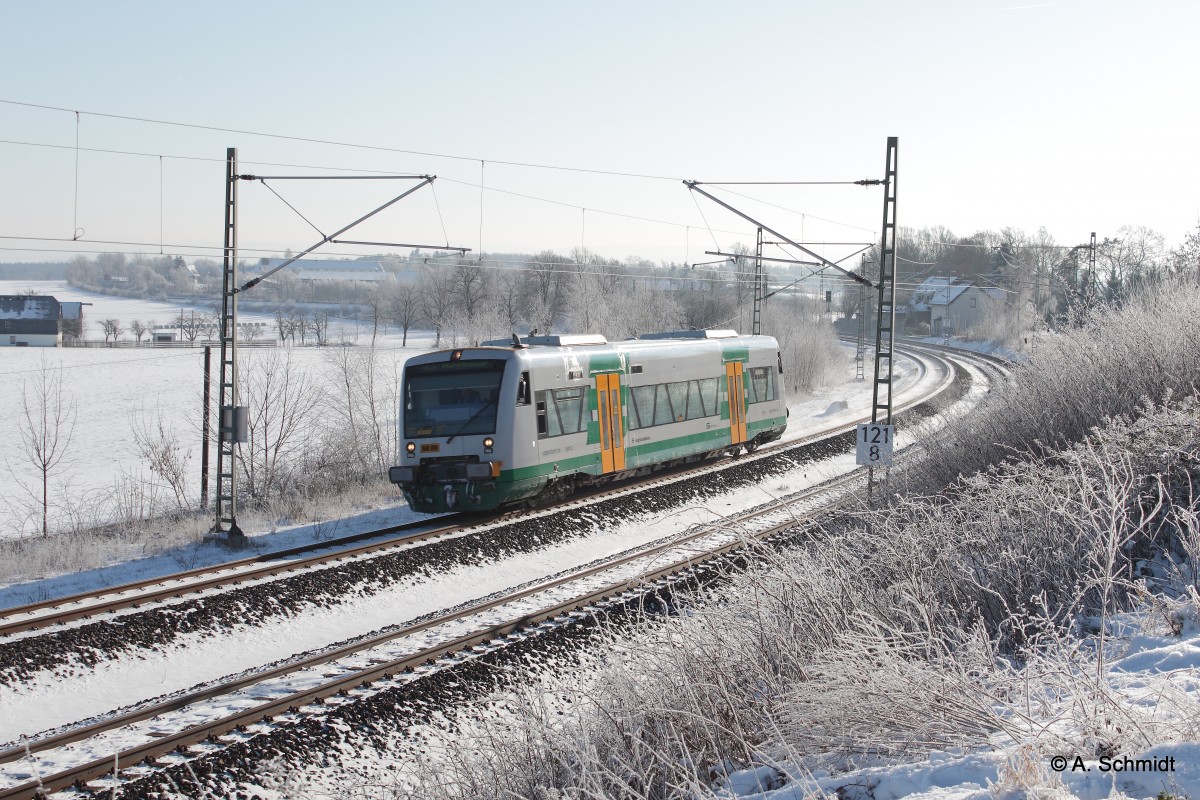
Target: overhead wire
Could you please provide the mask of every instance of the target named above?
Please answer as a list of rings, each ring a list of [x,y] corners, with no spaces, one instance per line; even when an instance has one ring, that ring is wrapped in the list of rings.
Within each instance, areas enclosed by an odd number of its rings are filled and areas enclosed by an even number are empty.
[[[462,161],[473,161],[486,160],[494,164],[518,167],[669,181],[682,181],[677,177],[641,173],[504,160],[492,158],[482,159],[478,156],[465,156],[358,143],[232,128],[92,111],[81,111],[67,108],[0,98],[0,104],[10,105],[71,113],[125,121],[276,139],[281,140],[365,150]]]
[[[682,178],[652,174],[514,161],[436,153],[383,146],[245,130],[101,112],[81,111],[67,108],[0,98],[0,104],[19,106],[82,115],[159,125],[238,134],[366,150],[465,161],[490,161],[495,164],[525,168],[553,170],[620,177],[681,182]],[[815,216],[812,218],[847,227],[858,227]],[[778,207],[791,213],[802,213],[779,206]],[[731,193],[739,194],[731,190],[725,189]]]

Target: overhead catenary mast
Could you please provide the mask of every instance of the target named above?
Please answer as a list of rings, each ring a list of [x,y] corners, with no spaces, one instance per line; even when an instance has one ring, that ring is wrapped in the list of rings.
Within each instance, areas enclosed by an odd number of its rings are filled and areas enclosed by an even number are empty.
[[[388,242],[370,242],[343,240],[338,237],[423,187],[432,184],[437,176],[425,175],[349,176],[258,176],[237,173],[237,148],[227,148],[227,156],[222,297],[219,335],[221,344],[218,417],[218,450],[214,533],[225,533],[229,542],[239,545],[244,542],[244,535],[237,522],[238,499],[236,445],[248,441],[248,416],[246,407],[239,405],[237,381],[237,294],[257,286],[261,281],[328,243],[352,245],[438,249],[466,254],[470,248]],[[259,181],[266,185],[269,180],[419,180],[417,184],[330,235],[324,235],[313,245],[239,287],[237,275],[237,184],[239,180]]]

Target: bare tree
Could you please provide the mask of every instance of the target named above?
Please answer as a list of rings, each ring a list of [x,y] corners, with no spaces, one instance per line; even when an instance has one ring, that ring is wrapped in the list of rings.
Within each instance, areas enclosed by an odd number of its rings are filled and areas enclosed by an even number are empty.
[[[140,344],[142,337],[146,335],[149,330],[149,328],[139,320],[134,320],[130,325],[129,330],[135,337],[137,343]]]
[[[120,321],[114,318],[102,320],[101,324],[105,337],[106,344],[109,343],[110,336],[115,343],[125,331]]]
[[[1187,234],[1179,246],[1170,252],[1170,269],[1177,277],[1193,279],[1200,283],[1200,222],[1194,230]]]
[[[420,291],[417,285],[407,281],[401,281],[390,288],[388,296],[388,308],[394,323],[402,329],[402,347],[407,347],[407,335],[412,326],[418,321],[421,309]]]
[[[1166,252],[1164,236],[1144,226],[1123,226],[1116,232],[1118,237],[1099,249],[1100,258],[1107,266],[1107,273],[1104,278],[1109,299],[1121,299],[1139,287],[1158,281],[1165,269],[1164,259]]]
[[[552,251],[543,251],[530,260],[527,275],[527,320],[543,333],[549,333],[559,322],[565,312],[569,289],[570,276],[566,262],[566,258]]]
[[[436,265],[423,271],[420,289],[420,300],[422,313],[434,327],[435,335],[435,347],[440,347],[443,333],[449,321],[449,317],[455,306],[454,277],[444,266]]]
[[[386,334],[386,320],[388,300],[383,288],[376,286],[369,291],[365,299],[365,304],[372,326],[371,343],[373,347],[376,343],[381,321],[385,326]]]
[[[468,316],[473,316],[481,300],[488,294],[488,280],[481,261],[462,262],[453,267],[452,273],[456,303]]]
[[[49,477],[62,463],[69,447],[76,418],[76,403],[63,395],[63,380],[61,367],[56,370],[50,367],[43,361],[41,369],[33,379],[22,382],[21,406],[23,419],[19,432],[25,460],[35,468],[41,479],[42,534],[48,536]]]
[[[345,445],[353,462],[352,472],[377,476],[384,474],[395,452],[395,426],[391,410],[396,407],[399,368],[397,363],[383,364],[379,351],[372,347],[365,350],[348,348],[334,348],[327,354],[327,363],[331,369],[328,412],[341,423],[328,427],[345,435],[340,443]]]
[[[524,321],[523,287],[520,274],[514,270],[502,270],[496,277],[493,282],[498,308],[504,321],[505,331],[510,332],[515,332],[517,327]]]
[[[181,310],[179,320],[179,325],[181,333],[181,337],[190,343],[194,343],[212,324],[212,318],[203,312],[199,313],[193,310],[185,315]]]
[[[275,322],[277,333],[278,333],[281,345],[286,343],[290,330],[289,317],[284,308],[281,306],[276,308],[275,315]]]
[[[174,494],[177,508],[181,510],[187,509],[187,471],[191,455],[184,449],[176,432],[166,422],[161,407],[150,420],[144,412],[131,417],[131,430],[138,455],[146,461],[151,472],[165,482]]]
[[[261,498],[284,488],[293,472],[305,456],[307,439],[311,434],[321,396],[309,375],[294,364],[288,351],[248,351],[238,375],[240,396],[248,398],[248,442],[237,450],[237,459],[246,478],[245,489],[250,496]]]
[[[296,335],[299,334],[301,345],[305,344],[308,330],[308,318],[307,314],[303,308],[296,308],[291,311],[287,319],[288,330],[294,345]]]
[[[328,341],[328,337],[330,314],[328,311],[323,310],[321,311],[314,311],[307,323],[308,330],[313,334],[318,346],[324,347]]]

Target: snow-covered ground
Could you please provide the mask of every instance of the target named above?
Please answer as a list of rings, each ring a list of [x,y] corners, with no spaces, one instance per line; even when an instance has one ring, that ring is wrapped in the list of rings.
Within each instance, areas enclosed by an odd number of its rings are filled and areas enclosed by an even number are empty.
[[[61,674],[36,675],[17,690],[0,689],[0,741],[10,740],[153,696],[167,693],[379,629],[596,560],[760,504],[773,497],[793,493],[855,468],[853,454],[823,460],[810,470],[774,479],[751,491],[731,492],[664,515],[641,515],[555,547],[494,563],[464,567],[427,579],[397,585],[369,598],[351,599],[333,608],[314,608],[266,630],[252,625],[222,634],[222,647],[213,647],[210,635],[186,637],[163,651],[130,655],[72,677],[66,692]],[[129,581],[139,577],[178,571],[181,557],[173,554],[0,590],[0,607]],[[793,438],[836,425],[870,402],[870,383],[851,380],[792,405],[788,437]],[[920,375],[911,361],[898,368],[897,396],[902,400],[940,380],[937,374]],[[312,538],[311,526],[275,533],[248,531],[256,545],[275,549]],[[197,565],[230,557],[221,547],[199,546],[195,555]],[[350,522],[342,520],[340,533],[379,523],[382,512]],[[387,515],[391,522],[424,517],[403,509]]]
[[[138,457],[132,433],[134,421],[140,419],[153,423],[160,418],[179,435],[199,483],[200,421],[203,385],[203,348],[141,348],[0,348],[0,407],[8,411],[0,416],[0,491],[0,539],[40,531],[40,476],[23,454],[20,442],[22,385],[35,379],[43,368],[61,369],[66,400],[76,406],[72,437],[60,466],[51,472],[51,503],[64,498],[74,510],[87,509],[89,499],[120,491],[120,482],[148,479],[148,471]],[[0,295],[32,290],[60,299],[93,303],[84,310],[88,326],[87,338],[103,338],[98,321],[112,316],[126,324],[135,319],[164,322],[181,311],[177,305],[101,295],[72,288],[64,282],[0,281]],[[407,356],[430,348],[430,336],[409,336],[410,348],[400,348],[401,336],[393,333],[382,337],[381,347]],[[330,332],[334,337],[366,343],[371,336],[350,319]],[[300,347],[291,350],[299,366],[316,365],[325,355],[322,349]],[[240,320],[272,322],[270,316],[241,313]],[[51,510],[52,520],[61,522],[71,515],[62,507]]]

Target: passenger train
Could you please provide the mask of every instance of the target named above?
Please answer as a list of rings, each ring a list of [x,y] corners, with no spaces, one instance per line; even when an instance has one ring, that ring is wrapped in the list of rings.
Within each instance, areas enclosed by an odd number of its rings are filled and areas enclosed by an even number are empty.
[[[412,509],[423,512],[480,511],[522,503],[531,505],[568,496],[578,487],[646,474],[661,467],[729,452],[750,451],[783,435],[787,420],[781,361],[775,339],[765,336],[741,336],[730,330],[662,332],[612,344],[599,335],[518,336],[473,347],[432,352],[408,359],[403,370],[399,419],[399,464],[389,469],[389,479],[400,487]]]

